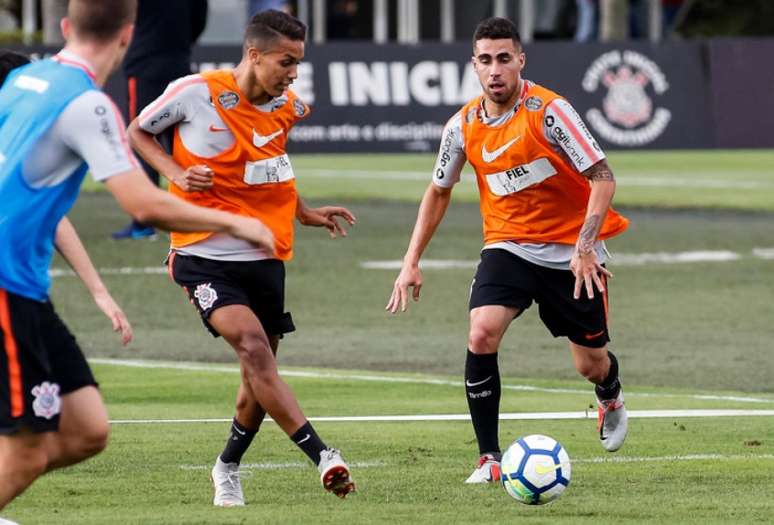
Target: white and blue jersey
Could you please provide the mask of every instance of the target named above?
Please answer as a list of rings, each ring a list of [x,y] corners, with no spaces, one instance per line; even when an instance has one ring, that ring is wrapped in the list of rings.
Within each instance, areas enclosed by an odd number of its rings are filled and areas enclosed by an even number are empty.
[[[54,239],[57,225],[76,200],[83,178],[89,168],[97,181],[137,168],[137,162],[128,146],[123,121],[109,97],[100,91],[89,64],[76,55],[63,51],[55,57],[30,64],[13,71],[0,91],[0,288],[34,300],[47,300],[50,282],[48,271],[54,249]]]

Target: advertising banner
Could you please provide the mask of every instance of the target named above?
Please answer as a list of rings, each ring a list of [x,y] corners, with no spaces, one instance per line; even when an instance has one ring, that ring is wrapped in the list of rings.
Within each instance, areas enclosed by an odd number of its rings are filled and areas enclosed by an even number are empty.
[[[323,46],[308,46],[306,57],[293,88],[300,97],[312,105],[313,111],[309,119],[297,125],[291,136],[295,151],[334,152],[356,152],[431,151],[437,148],[444,124],[461,106],[482,92],[470,62],[472,51],[469,44],[447,45],[428,43],[417,46],[331,43]],[[567,98],[583,117],[602,147],[608,149],[653,148],[710,148],[712,141],[708,72],[702,60],[701,44],[682,43],[655,45],[637,43],[615,46],[597,44],[583,45],[568,43],[537,43],[526,48],[527,62],[524,77],[539,83]],[[195,60],[200,69],[229,66],[240,56],[237,48],[209,48],[197,49]]]

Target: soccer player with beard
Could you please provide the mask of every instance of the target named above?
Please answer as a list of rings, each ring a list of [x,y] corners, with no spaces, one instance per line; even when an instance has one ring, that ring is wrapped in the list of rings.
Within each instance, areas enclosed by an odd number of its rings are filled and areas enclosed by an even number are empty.
[[[244,506],[239,464],[267,413],[317,466],[324,488],[343,498],[355,488],[339,451],[326,446],[302,412],[291,390],[278,374],[275,355],[282,335],[296,330],[290,315],[284,311],[285,265],[293,253],[293,222],[327,228],[332,237],[345,234],[336,217],[354,225],[354,218],[348,210],[338,207],[309,208],[297,194],[294,173],[285,149],[289,131],[296,122],[308,115],[309,108],[288,88],[297,77],[297,68],[304,55],[305,24],[281,11],[268,10],[253,16],[246,29],[241,62],[232,70],[217,70],[189,76],[171,83],[163,95],[144,109],[128,128],[133,148],[170,181],[170,192],[190,202],[261,219],[274,232],[276,250],[259,249],[225,234],[173,232],[168,262],[172,278],[186,290],[212,336],[222,336],[238,354],[242,374],[230,436],[211,473],[215,493],[213,503],[217,506]],[[174,129],[173,153],[170,157],[154,138],[169,129]]]
[[[598,430],[602,446],[609,451],[619,450],[627,434],[627,418],[615,354],[608,350],[607,280],[611,275],[604,265],[608,255],[603,241],[623,232],[629,222],[610,207],[616,184],[605,156],[572,106],[559,95],[520,76],[526,59],[516,27],[509,19],[491,18],[481,22],[474,33],[472,62],[484,93],[464,106],[446,125],[431,182],[422,199],[412,237],[386,309],[393,313],[406,310],[409,294],[417,301],[423,281],[418,261],[447,210],[453,188],[466,160],[475,170],[479,191],[485,243],[469,295],[470,323],[465,368],[465,386],[470,413],[479,448],[479,464],[466,483],[496,482],[500,478],[498,426],[501,387],[497,352],[504,333],[513,320],[536,301],[542,321],[555,337],[567,337],[576,370],[594,384],[598,405]]]
[[[48,274],[58,225],[76,199],[87,170],[111,192],[122,208],[134,218],[168,230],[225,232],[268,249],[274,249],[273,234],[258,220],[191,205],[152,186],[128,148],[123,121],[111,100],[100,89],[120,63],[131,41],[137,0],[69,0],[68,16],[61,21],[66,47],[54,57],[13,70],[0,91],[0,231],[0,510],[44,473],[81,462],[105,449],[109,431],[107,414],[97,384],[76,341],[59,318],[47,296],[50,280]]]

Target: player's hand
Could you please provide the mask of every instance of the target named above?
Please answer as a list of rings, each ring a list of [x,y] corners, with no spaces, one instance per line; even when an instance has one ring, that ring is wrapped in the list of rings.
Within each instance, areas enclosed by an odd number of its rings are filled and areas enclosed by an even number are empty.
[[[195,165],[186,169],[172,179],[173,183],[185,192],[190,192],[205,191],[212,187],[213,183],[214,172],[210,168],[205,165]]]
[[[114,300],[107,290],[94,294],[94,300],[99,308],[108,318],[112,324],[113,331],[119,333],[121,337],[122,343],[125,346],[132,340],[133,336],[132,328],[126,316],[122,310]]]
[[[385,309],[391,313],[396,314],[398,311],[405,312],[407,308],[409,289],[413,287],[412,296],[415,302],[419,300],[420,291],[423,283],[422,275],[418,265],[404,265],[399,275],[395,281],[392,293]]]
[[[594,298],[594,284],[601,294],[605,292],[605,286],[601,276],[604,275],[608,278],[612,278],[613,274],[599,263],[596,254],[593,250],[587,254],[582,254],[576,249],[571,259],[570,268],[575,277],[573,297],[577,300],[581,295],[581,288],[585,286],[586,292],[589,299]]]
[[[317,208],[305,208],[299,211],[298,219],[301,224],[308,226],[322,226],[326,228],[331,238],[336,238],[338,233],[343,237],[347,237],[347,232],[338,221],[337,218],[341,218],[351,226],[355,224],[356,220],[354,216],[348,209],[342,207],[328,206]]]
[[[267,227],[260,220],[252,218],[234,215],[232,224],[228,232],[235,237],[245,240],[255,245],[266,249],[271,253],[275,253],[275,245],[274,236],[271,230]]]

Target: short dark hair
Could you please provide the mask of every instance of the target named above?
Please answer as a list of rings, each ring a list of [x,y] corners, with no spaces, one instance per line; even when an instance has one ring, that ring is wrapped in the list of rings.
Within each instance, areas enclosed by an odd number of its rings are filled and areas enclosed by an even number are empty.
[[[137,0],[70,0],[68,7],[68,17],[76,34],[80,37],[101,42],[107,41],[115,37],[126,24],[134,23],[137,12]]]
[[[303,41],[306,36],[307,26],[298,19],[288,14],[281,11],[271,9],[260,12],[253,16],[246,28],[244,40],[245,48],[251,45],[256,47],[265,48],[280,38],[284,37],[294,41]]]
[[[30,59],[24,55],[10,50],[2,49],[0,52],[0,87],[4,84],[5,80],[11,71],[16,68],[29,63]]]
[[[475,30],[472,43],[474,50],[478,40],[484,39],[503,39],[508,38],[513,40],[515,46],[520,47],[521,43],[520,35],[516,25],[510,20],[506,18],[496,17],[490,17],[480,22]]]

